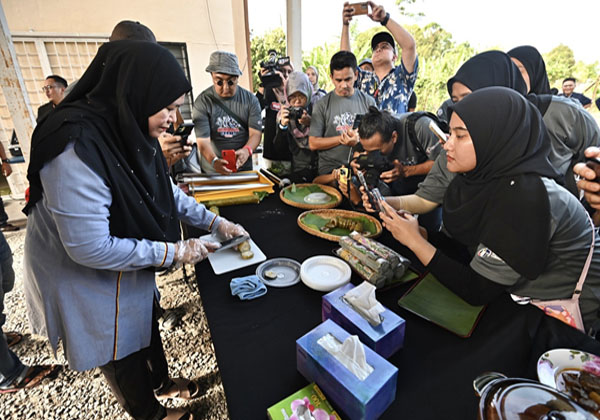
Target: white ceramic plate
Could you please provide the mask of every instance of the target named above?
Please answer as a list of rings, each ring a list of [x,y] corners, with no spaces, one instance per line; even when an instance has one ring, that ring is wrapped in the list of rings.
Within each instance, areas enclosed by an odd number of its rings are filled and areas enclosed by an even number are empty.
[[[579,350],[567,349],[554,349],[545,353],[538,359],[537,370],[539,381],[544,384],[555,388],[560,391],[564,391],[564,383],[560,373],[566,370],[587,371],[593,374],[600,376],[600,357]]]
[[[314,256],[304,261],[301,266],[300,276],[303,283],[314,290],[327,292],[335,289],[349,282],[351,277],[351,270],[348,264],[344,261],[338,258],[330,256]]]

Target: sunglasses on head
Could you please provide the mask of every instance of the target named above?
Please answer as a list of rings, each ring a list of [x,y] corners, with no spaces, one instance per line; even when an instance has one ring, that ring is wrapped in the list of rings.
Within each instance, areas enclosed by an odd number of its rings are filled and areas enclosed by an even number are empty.
[[[230,87],[237,83],[237,79],[229,79],[225,81],[225,80],[220,79],[215,82],[218,86],[222,87],[226,82],[227,84]]]

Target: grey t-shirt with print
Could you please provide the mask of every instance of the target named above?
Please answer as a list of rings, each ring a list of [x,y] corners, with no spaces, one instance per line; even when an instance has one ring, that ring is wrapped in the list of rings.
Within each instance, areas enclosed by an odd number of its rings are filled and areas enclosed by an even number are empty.
[[[230,98],[219,97],[212,86],[205,90],[196,98],[193,108],[193,118],[196,136],[205,138],[210,137],[214,153],[220,157],[222,150],[231,149],[237,150],[241,148],[247,143],[249,136],[249,131],[244,128],[232,117],[211,99],[216,97],[251,128],[262,131],[262,123],[260,105],[255,95],[240,86],[236,87],[236,93]],[[214,173],[211,163],[202,158],[201,164],[203,172]],[[249,159],[240,170],[252,170],[252,160]]]
[[[516,295],[548,300],[571,298],[589,253],[593,231],[584,208],[572,194],[552,180],[546,178],[542,178],[549,197],[551,218],[550,235],[551,235],[549,256],[546,268],[540,276],[534,280],[525,278],[515,271],[490,249],[480,244],[470,264],[472,269],[487,279],[508,287],[510,292]],[[580,308],[586,329],[590,328],[592,323],[599,318],[600,300],[600,238],[594,232],[596,243],[591,263],[580,298]]]
[[[357,114],[365,114],[368,110],[369,106],[376,106],[374,99],[359,90],[355,89],[353,95],[348,97],[339,96],[333,91],[327,94],[316,103],[313,110],[309,135],[315,137],[332,137],[340,135],[346,130],[350,130],[354,122],[354,119]],[[318,171],[319,175],[331,173],[335,169],[348,164],[350,154],[352,148],[344,145],[337,145],[330,149],[318,151]]]

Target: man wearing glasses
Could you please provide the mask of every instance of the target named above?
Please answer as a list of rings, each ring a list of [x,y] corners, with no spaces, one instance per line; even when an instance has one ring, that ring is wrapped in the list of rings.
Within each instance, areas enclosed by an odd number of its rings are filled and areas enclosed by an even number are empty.
[[[344,3],[343,16],[343,26],[341,40],[341,50],[350,51],[349,24],[353,16],[366,13],[374,22],[378,22],[391,32],[380,32],[374,35],[371,41],[373,73],[360,69],[356,85],[358,89],[374,98],[379,109],[399,114],[407,112],[407,104],[413,90],[417,75],[418,63],[415,40],[410,33],[394,20],[390,16],[383,7],[368,0],[366,10],[355,10],[348,2]],[[396,47],[396,41],[401,49],[401,61],[399,65],[395,66],[398,55]]]
[[[39,107],[37,114],[37,122],[38,122],[58,105],[64,98],[66,89],[68,85],[65,79],[57,75],[49,75],[46,79],[42,90],[46,95],[49,100],[49,102]]]
[[[196,98],[193,108],[193,117],[197,139],[198,149],[201,153],[201,167],[203,172],[227,174],[233,172],[226,167],[227,161],[222,158],[222,150],[234,149],[235,153],[237,171],[253,169],[251,155],[260,142],[262,129],[261,112],[258,100],[252,93],[238,85],[238,78],[242,73],[239,68],[237,55],[223,51],[216,51],[211,54],[207,71],[211,73],[213,85],[205,90]]]

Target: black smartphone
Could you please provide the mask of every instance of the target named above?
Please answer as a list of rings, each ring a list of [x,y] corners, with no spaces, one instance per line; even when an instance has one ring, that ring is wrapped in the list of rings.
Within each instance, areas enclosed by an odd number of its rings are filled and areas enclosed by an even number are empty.
[[[359,128],[363,115],[364,114],[356,114],[353,122],[352,129],[355,130]]]
[[[174,131],[173,135],[177,136],[181,136],[181,138],[180,142],[182,146],[188,145],[187,141],[188,137],[191,133],[194,127],[194,124],[189,122],[185,122],[181,124],[180,124],[176,130]]]
[[[596,158],[587,158],[586,161],[586,166],[591,169],[595,171],[597,177],[593,180],[596,182],[600,182],[600,159]]]
[[[368,185],[362,172],[361,171],[357,171],[357,176],[366,193],[368,197],[369,202],[374,210],[378,211],[379,207],[380,208],[379,204],[375,199]]]
[[[242,243],[243,242],[247,241],[250,237],[247,235],[240,235],[221,242],[221,247],[215,250],[214,252],[218,252],[222,250],[231,248]]]
[[[381,202],[385,200],[384,199],[378,188],[374,188],[371,190],[373,196],[375,205],[374,208],[378,213],[382,212],[386,213],[384,208],[381,204]]]

